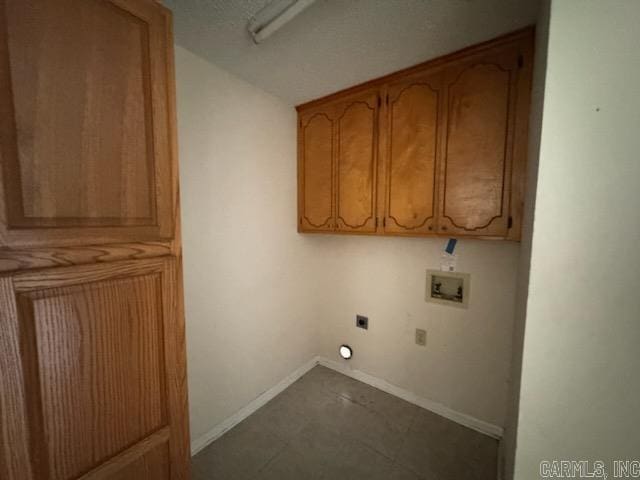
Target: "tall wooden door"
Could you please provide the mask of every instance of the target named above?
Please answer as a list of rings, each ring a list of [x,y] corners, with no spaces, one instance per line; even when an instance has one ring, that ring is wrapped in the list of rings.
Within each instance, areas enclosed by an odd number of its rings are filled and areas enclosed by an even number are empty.
[[[188,479],[189,450],[176,157],[172,37],[170,12],[151,0],[0,0],[0,343],[0,477],[4,480],[65,480],[76,479],[161,480]]]
[[[439,233],[465,235],[507,237],[509,225],[509,208],[516,125],[516,108],[519,90],[523,86],[521,71],[523,60],[517,42],[461,59],[448,69],[445,79],[446,112],[445,127],[442,131],[444,154],[441,170],[439,217]]]
[[[437,222],[436,185],[438,158],[441,152],[438,137],[443,99],[442,88],[442,74],[438,71],[427,71],[388,85],[386,100],[386,124],[385,133],[386,153],[385,170],[386,174],[384,231],[391,233],[433,233]]]
[[[380,98],[377,89],[340,101],[336,106],[336,128],[334,142],[336,157],[336,223],[338,231],[372,233],[376,231],[377,197],[377,162],[378,152],[377,133]]]
[[[298,133],[298,189],[299,222],[298,227],[300,231],[332,231],[335,227],[334,188],[334,155],[333,140],[335,123],[331,106],[324,105],[320,108],[309,110],[300,115]]]

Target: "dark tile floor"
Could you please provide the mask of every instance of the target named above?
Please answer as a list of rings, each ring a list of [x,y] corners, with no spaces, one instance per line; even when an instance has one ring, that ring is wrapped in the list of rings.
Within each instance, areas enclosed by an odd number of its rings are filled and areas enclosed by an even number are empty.
[[[193,458],[193,480],[308,480],[352,480],[496,480],[498,442],[491,438],[324,367],[317,366],[262,408],[213,443]]]

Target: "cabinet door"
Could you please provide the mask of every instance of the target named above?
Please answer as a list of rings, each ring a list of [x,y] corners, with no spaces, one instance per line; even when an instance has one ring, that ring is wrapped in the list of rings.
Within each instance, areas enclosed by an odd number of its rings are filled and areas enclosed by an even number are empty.
[[[334,122],[331,111],[329,107],[305,112],[300,115],[298,146],[298,189],[299,227],[300,231],[331,231],[335,228],[334,213],[334,160],[333,150]]]
[[[151,0],[0,0],[0,155],[2,162],[0,185],[0,245],[58,245],[119,242],[123,241],[171,239],[174,232],[172,177],[171,101],[168,74],[171,70],[170,17],[167,11]]]
[[[436,221],[436,169],[439,152],[438,136],[442,96],[442,75],[438,73],[425,73],[389,86],[387,96],[386,145],[386,179],[384,231],[390,233],[403,233],[416,234],[433,232]]]
[[[335,145],[336,151],[336,210],[337,230],[347,232],[363,232],[372,233],[376,231],[377,130],[379,96],[377,90],[350,98],[337,104]]]
[[[178,304],[175,258],[165,258],[78,266],[22,272],[0,278],[0,369],[0,395],[2,430],[0,448],[0,477],[9,480],[59,480],[86,479],[159,480],[186,479],[187,441],[184,426],[186,397],[183,393],[185,368],[182,345],[181,323],[176,323]]]
[[[439,219],[439,233],[463,235],[506,237],[508,231],[515,120],[519,66],[517,45],[511,44],[463,59],[447,70],[446,78],[446,117],[443,135],[444,157],[441,169]]]

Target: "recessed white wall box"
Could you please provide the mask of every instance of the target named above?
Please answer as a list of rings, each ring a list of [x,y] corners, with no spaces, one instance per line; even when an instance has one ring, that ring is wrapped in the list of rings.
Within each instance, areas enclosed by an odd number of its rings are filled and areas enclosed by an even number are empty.
[[[448,272],[437,270],[427,270],[426,283],[426,301],[461,308],[468,308],[469,295],[470,289],[470,275],[466,273]]]

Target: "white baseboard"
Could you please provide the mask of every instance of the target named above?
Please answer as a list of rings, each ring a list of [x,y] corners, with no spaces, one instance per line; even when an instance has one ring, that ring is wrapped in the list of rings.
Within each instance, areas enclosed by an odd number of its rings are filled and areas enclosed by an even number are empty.
[[[467,427],[490,436],[497,439],[501,439],[503,435],[503,428],[476,418],[466,414],[455,411],[446,406],[434,401],[423,397],[381,379],[358,370],[350,368],[346,365],[340,363],[323,357],[319,357],[319,364],[374,387],[441,416]]]
[[[192,456],[196,454],[243,420],[263,406],[314,367],[319,364],[374,387],[448,419],[497,439],[501,439],[503,435],[503,428],[478,419],[469,415],[458,412],[432,400],[423,397],[381,379],[324,357],[318,357],[313,358],[271,388],[264,392],[244,407],[223,421],[208,432],[192,442],[191,447]]]
[[[191,452],[192,456],[196,454],[225,433],[263,406],[314,367],[319,363],[319,357],[314,357],[274,386],[264,392],[244,407],[217,425],[209,431],[191,443]]]

